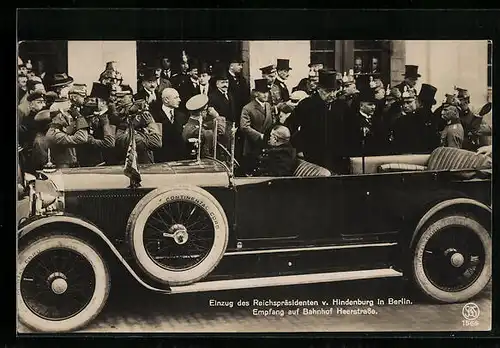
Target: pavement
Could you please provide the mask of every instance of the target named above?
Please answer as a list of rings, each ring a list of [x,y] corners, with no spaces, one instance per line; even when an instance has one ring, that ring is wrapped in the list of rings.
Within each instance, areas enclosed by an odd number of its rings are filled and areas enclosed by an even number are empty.
[[[82,333],[185,333],[298,332],[372,332],[425,331],[486,331],[491,329],[491,284],[479,295],[470,301],[476,304],[481,312],[476,320],[465,320],[463,314],[464,304],[436,304],[423,300],[412,294],[407,282],[400,278],[381,279],[295,286],[187,294],[167,295],[152,293],[134,284],[117,284],[113,287],[107,304],[103,311]],[[271,302],[284,300],[294,301],[298,300],[303,302],[286,306]],[[24,328],[19,328],[21,332],[29,332]],[[348,300],[352,302],[340,303]]]

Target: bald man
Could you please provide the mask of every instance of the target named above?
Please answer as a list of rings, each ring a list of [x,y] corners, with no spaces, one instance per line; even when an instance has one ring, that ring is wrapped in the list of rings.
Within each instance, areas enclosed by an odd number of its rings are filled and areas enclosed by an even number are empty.
[[[292,176],[297,166],[297,160],[296,151],[290,143],[290,131],[286,126],[280,125],[276,125],[271,130],[267,148],[264,149],[258,158],[258,165],[253,175],[260,176],[280,177],[287,176]]]
[[[152,112],[156,122],[162,124],[162,147],[154,152],[155,163],[173,161],[185,159],[188,157],[186,145],[182,137],[182,130],[187,121],[187,116],[179,110],[179,108],[181,101],[178,91],[173,88],[165,88],[161,94],[161,103]]]

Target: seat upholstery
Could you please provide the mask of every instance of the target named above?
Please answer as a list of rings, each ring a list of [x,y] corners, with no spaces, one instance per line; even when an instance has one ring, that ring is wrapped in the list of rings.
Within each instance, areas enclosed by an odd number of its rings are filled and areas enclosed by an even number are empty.
[[[331,176],[331,172],[327,169],[318,165],[311,163],[301,159],[298,159],[298,165],[295,170],[294,172],[294,176],[301,177],[312,177],[317,176],[322,177]]]
[[[381,165],[388,164],[408,164],[422,166],[426,165],[430,155],[428,154],[411,154],[407,155],[398,155],[376,156],[368,156],[364,158],[365,164],[365,168],[364,173],[368,174],[373,173],[377,173]],[[351,157],[350,160],[350,170],[352,174],[363,174],[363,157]]]
[[[423,171],[427,170],[427,166],[414,164],[398,163],[390,163],[386,164],[383,164],[378,167],[378,172],[383,173],[393,172],[414,171]]]
[[[492,167],[492,161],[490,157],[473,152],[461,149],[448,147],[438,147],[431,154],[427,165],[429,170],[442,170],[465,169],[488,169]]]

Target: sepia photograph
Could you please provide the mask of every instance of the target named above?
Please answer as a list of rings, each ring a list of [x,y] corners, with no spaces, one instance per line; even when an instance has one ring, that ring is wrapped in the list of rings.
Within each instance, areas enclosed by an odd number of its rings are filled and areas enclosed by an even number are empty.
[[[17,287],[17,334],[93,333],[243,333],[491,331],[492,324],[492,40],[133,40],[19,40],[17,48]]]

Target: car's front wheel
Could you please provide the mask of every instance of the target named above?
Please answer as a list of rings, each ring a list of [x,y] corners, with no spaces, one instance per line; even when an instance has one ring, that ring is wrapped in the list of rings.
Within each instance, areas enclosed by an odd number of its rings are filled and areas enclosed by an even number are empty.
[[[418,238],[413,250],[413,260],[412,265],[414,281],[422,293],[434,300],[444,303],[463,302],[468,300],[482,291],[488,283],[491,277],[492,253],[492,242],[490,234],[481,224],[471,217],[457,214],[443,217],[427,225]]]
[[[33,330],[43,332],[62,332],[73,331],[85,326],[99,314],[106,302],[110,288],[110,277],[105,262],[101,256],[94,248],[78,238],[72,236],[53,234],[30,242],[19,249],[17,280],[18,314],[20,322]]]

